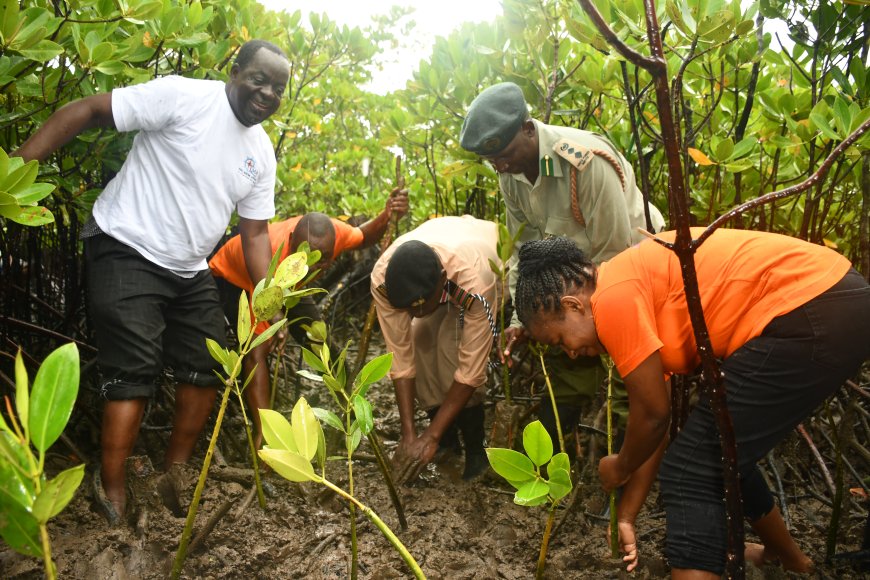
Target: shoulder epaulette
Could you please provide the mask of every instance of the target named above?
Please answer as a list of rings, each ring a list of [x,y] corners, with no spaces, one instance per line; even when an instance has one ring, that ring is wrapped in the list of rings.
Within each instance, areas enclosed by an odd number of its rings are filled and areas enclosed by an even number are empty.
[[[566,139],[561,139],[556,142],[553,147],[553,151],[560,156],[565,159],[580,172],[584,171],[594,156],[594,152],[588,148]]]

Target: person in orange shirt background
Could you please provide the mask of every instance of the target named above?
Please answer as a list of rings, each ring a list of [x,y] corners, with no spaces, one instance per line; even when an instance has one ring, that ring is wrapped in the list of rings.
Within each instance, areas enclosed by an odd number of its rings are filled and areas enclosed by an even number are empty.
[[[322,258],[310,268],[325,272],[342,252],[373,246],[382,238],[394,213],[399,219],[408,213],[408,190],[396,188],[391,192],[384,209],[377,217],[357,227],[318,212],[293,217],[268,225],[272,254],[284,243],[279,262],[297,250],[306,241],[312,251],[319,250]],[[209,259],[209,266],[220,290],[225,312],[231,323],[235,323],[240,293],[247,290],[250,299],[254,288],[246,266],[240,236],[234,236]],[[244,376],[248,376],[256,365],[255,374],[244,391],[255,427],[255,446],[259,448],[262,438],[259,414],[256,409],[269,408],[270,395],[269,390],[270,385],[267,356],[276,342],[273,338],[252,350],[243,362]],[[288,320],[301,319],[287,329],[299,343],[305,341],[305,332],[300,325],[322,319],[319,309],[310,296],[304,298],[287,313]],[[261,334],[270,324],[263,321],[254,331]]]
[[[554,238],[524,243],[519,254],[519,274],[515,306],[520,319],[533,339],[563,348],[571,357],[609,354],[624,379],[629,401],[628,425],[621,450],[600,460],[599,476],[606,491],[624,485],[617,513],[620,543],[629,572],[638,565],[635,519],[657,474],[666,511],[666,553],[674,578],[718,579],[725,569],[727,530],[721,449],[708,395],[703,393],[676,438],[668,445],[670,397],[666,374],[691,372],[700,363],[688,312],[677,254],[648,239],[596,267],[568,238]],[[746,544],[745,559],[756,564],[776,560],[788,571],[811,573],[814,564],[792,538],[756,463],[850,378],[870,356],[870,286],[843,256],[827,248],[783,235],[742,230],[717,230],[696,250],[695,261],[702,305],[714,354],[719,358],[735,433],[743,512],[763,544]],[[658,236],[672,242],[673,231]]]

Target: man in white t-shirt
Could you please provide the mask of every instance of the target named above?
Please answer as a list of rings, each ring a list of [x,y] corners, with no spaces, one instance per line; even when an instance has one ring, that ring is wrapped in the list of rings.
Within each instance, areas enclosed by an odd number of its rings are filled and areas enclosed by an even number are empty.
[[[42,160],[86,129],[111,126],[120,131],[138,131],[124,164],[97,200],[83,233],[89,294],[89,314],[96,333],[105,402],[101,441],[102,457],[95,488],[106,495],[101,505],[110,523],[119,523],[126,510],[125,461],[132,453],[148,398],[155,392],[157,379],[165,366],[177,378],[175,415],[164,467],[188,460],[212,409],[220,380],[212,372],[217,366],[206,350],[205,337],[225,344],[223,321],[218,296],[205,259],[224,233],[234,210],[238,212],[245,257],[252,280],[264,279],[272,255],[266,222],[273,216],[276,161],[271,142],[260,124],[277,110],[289,78],[290,64],[280,47],[258,39],[241,46],[227,82],[169,77],[76,100],[57,111],[17,152],[26,159]]]

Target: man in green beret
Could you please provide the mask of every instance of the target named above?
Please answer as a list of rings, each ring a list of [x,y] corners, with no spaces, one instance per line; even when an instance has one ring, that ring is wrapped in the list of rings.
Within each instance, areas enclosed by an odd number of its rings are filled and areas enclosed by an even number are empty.
[[[463,216],[432,219],[395,240],[374,266],[371,276],[371,287],[381,329],[387,348],[394,356],[390,376],[394,384],[401,425],[401,437],[393,459],[397,481],[402,482],[415,478],[435,456],[439,448],[458,450],[460,432],[465,450],[464,479],[472,479],[488,467],[484,447],[484,408],[488,361],[496,330],[490,305],[496,304],[497,279],[489,263],[501,264],[497,252],[497,229],[493,222]],[[415,402],[427,413],[430,419],[429,424],[418,436],[414,420]]]
[[[526,241],[552,236],[568,236],[598,265],[643,239],[637,228],[658,232],[664,225],[662,214],[651,204],[646,204],[636,184],[632,167],[617,149],[601,135],[580,129],[548,125],[531,118],[522,90],[515,83],[505,82],[486,88],[470,105],[461,130],[461,146],[490,162],[499,174],[499,182],[506,208],[506,225],[513,236],[523,227],[517,247]],[[573,361],[563,354],[548,357],[548,368],[553,379],[562,425],[576,425],[583,402],[593,395],[606,375],[598,358],[579,357]],[[515,316],[506,332],[507,348],[502,355],[509,358],[511,349],[526,337]],[[555,440],[556,430],[551,404],[541,404],[541,420]],[[510,290],[513,295],[516,283],[516,252],[510,263]]]

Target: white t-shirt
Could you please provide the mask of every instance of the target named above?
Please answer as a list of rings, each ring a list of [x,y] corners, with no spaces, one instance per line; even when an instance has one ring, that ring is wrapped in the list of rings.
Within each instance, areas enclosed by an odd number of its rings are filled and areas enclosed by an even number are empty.
[[[138,85],[112,91],[112,113],[118,131],[140,130],[120,171],[111,181],[94,204],[94,218],[102,231],[136,250],[151,262],[173,271],[191,271],[207,269],[206,258],[224,233],[234,209],[244,218],[262,220],[273,218],[276,163],[271,142],[261,126],[244,127],[234,115],[225,92],[226,83],[169,76]]]

